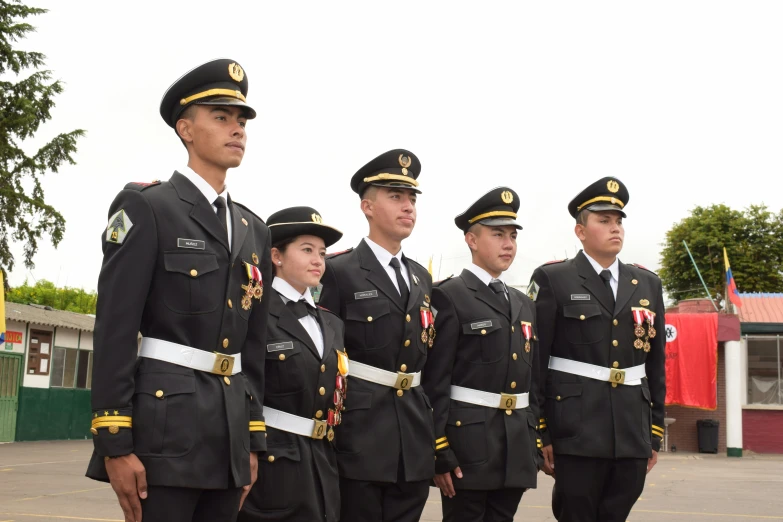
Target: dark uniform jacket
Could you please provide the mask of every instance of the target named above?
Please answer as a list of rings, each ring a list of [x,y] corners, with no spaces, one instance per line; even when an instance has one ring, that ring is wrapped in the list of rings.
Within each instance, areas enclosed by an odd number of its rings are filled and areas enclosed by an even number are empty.
[[[643,268],[619,262],[619,279],[616,303],[612,305],[612,295],[582,251],[574,259],[542,265],[534,272],[529,290],[536,303],[542,375],[547,375],[542,386],[544,445],[552,444],[555,453],[600,458],[650,458],[652,449],[658,450],[661,438],[652,433],[657,428],[662,434],[665,396],[664,323],[664,306],[661,281],[656,275]],[[645,364],[646,376],[640,386],[617,385],[571,374],[547,369],[550,355],[609,368],[614,367],[622,369]],[[634,319],[631,307],[643,307],[655,313],[654,325],[656,337],[649,339],[650,352],[635,348]]]
[[[363,240],[357,248],[328,259],[319,303],[338,314],[345,321],[345,347],[350,359],[391,372],[399,372],[404,364],[408,374],[422,371],[427,357],[428,343],[422,340],[422,324],[419,312],[432,292],[431,277],[425,268],[406,258],[410,279],[410,295],[406,307],[401,306],[399,293],[367,243]],[[397,471],[401,455],[407,482],[431,479],[434,473],[434,445],[431,406],[421,386],[413,388],[399,396],[396,389],[349,376],[350,382],[342,422],[335,442],[341,476],[355,480],[397,482]]]
[[[465,478],[454,481],[455,488],[483,490],[536,487],[539,458],[537,391],[538,385],[538,350],[533,335],[536,327],[534,302],[517,290],[508,287],[508,302],[501,294],[496,294],[470,270],[464,270],[460,275],[440,283],[433,290],[432,305],[436,312],[437,337],[424,370],[424,388],[433,405],[437,452],[436,473],[446,473],[460,466]],[[475,405],[450,399],[450,385],[499,394],[530,393],[530,406],[524,409],[508,410]],[[522,322],[531,324],[529,347],[526,351]]]
[[[324,341],[323,357],[319,356],[313,340],[291,310],[286,307],[278,292],[272,288],[270,292],[270,313],[265,357],[266,371],[265,406],[309,419],[327,420],[329,408],[335,409],[334,394],[338,372],[337,351],[343,351],[343,323],[337,316],[319,308],[317,314]],[[326,437],[318,440],[279,430],[267,426],[267,454],[259,460],[259,479],[244,504],[243,511],[256,516],[258,520],[279,520],[309,522],[321,519],[330,522],[338,522],[340,514],[339,481],[336,458],[330,441]],[[325,519],[321,518],[321,504],[325,509]],[[348,398],[354,390],[348,389]]]
[[[94,438],[94,452],[86,475],[99,480],[107,480],[103,457],[136,453],[146,468],[147,482],[153,485],[216,489],[238,487],[250,483],[249,451],[262,452],[267,448],[263,431],[250,431],[250,421],[262,421],[264,372],[263,355],[266,346],[267,296],[252,300],[252,307],[245,311],[240,304],[248,278],[244,262],[260,266],[265,287],[271,282],[270,237],[265,223],[242,205],[229,202],[233,231],[233,247],[229,253],[226,234],[212,206],[194,184],[176,171],[168,182],[127,185],[111,205],[110,216],[122,209],[126,217],[124,242],[117,244],[103,238],[104,257],[98,285],[98,298],[94,342],[92,404],[94,416],[132,417],[132,429],[99,429]],[[222,354],[241,354],[242,372],[228,378],[153,359],[137,358],[137,334]]]

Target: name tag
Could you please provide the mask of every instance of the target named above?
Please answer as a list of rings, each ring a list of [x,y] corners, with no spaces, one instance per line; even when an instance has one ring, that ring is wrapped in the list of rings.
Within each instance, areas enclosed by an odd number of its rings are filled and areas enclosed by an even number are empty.
[[[488,321],[484,321],[473,323],[470,324],[472,330],[473,330],[490,327],[492,326],[492,322],[493,321],[489,320]]]
[[[184,248],[201,250],[205,250],[205,241],[201,240],[190,239],[178,238],[177,243],[178,248]]]
[[[571,294],[571,300],[574,301],[583,301],[590,300],[591,298],[590,294]]]
[[[293,350],[293,341],[287,341],[285,342],[269,344],[267,346],[267,352],[273,352],[289,350]]]
[[[357,300],[370,298],[374,298],[378,297],[378,291],[376,290],[371,290],[367,291],[357,292],[354,295],[355,299]]]

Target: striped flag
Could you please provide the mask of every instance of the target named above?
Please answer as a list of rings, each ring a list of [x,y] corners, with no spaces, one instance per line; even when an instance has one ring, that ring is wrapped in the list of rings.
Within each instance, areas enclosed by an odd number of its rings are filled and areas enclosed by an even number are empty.
[[[732,273],[727,255],[726,249],[724,246],[724,256],[726,276],[727,289],[728,297],[731,303],[738,307],[742,305],[738,290]]]
[[[4,287],[4,283],[3,278],[2,271],[0,271],[0,344],[5,343],[6,327],[5,316]]]

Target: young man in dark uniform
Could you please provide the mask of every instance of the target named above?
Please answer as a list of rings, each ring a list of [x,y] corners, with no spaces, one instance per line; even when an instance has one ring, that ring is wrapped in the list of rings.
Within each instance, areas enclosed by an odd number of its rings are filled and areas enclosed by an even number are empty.
[[[537,431],[539,415],[536,397],[538,390],[538,352],[534,334],[536,329],[534,304],[525,294],[507,286],[499,278],[513,263],[517,250],[519,196],[511,188],[499,187],[482,196],[466,211],[455,218],[455,224],[464,234],[472,256],[472,263],[459,275],[436,285],[433,290],[432,309],[436,316],[438,335],[424,370],[423,386],[433,405],[437,455],[435,483],[441,491],[444,522],[511,522],[525,489],[536,487],[540,444]]]
[[[225,183],[227,170],[239,166],[244,154],[246,121],[255,117],[255,111],[245,102],[249,83],[241,66],[233,60],[219,59],[203,64],[184,75],[168,89],[161,102],[160,114],[188,149],[188,165],[173,174],[167,182],[129,183],[110,206],[108,226],[101,236],[104,256],[98,287],[92,391],[94,452],[86,474],[91,478],[111,482],[127,520],[162,521],[235,521],[243,496],[257,477],[257,453],[266,450],[262,405],[264,385],[264,356],[268,302],[264,295],[265,285],[271,283],[270,240],[266,224],[249,210],[230,199]]]
[[[403,255],[401,242],[412,233],[416,220],[417,181],[421,166],[417,157],[407,150],[398,149],[382,154],[357,171],[351,179],[351,188],[361,197],[361,208],[369,223],[370,233],[356,248],[328,259],[319,303],[340,316],[345,321],[345,347],[350,359],[350,387],[340,428],[335,439],[340,477],[342,505],[341,522],[418,522],[428,496],[429,482],[434,473],[434,446],[431,407],[420,385],[421,375],[435,331],[430,311],[431,277],[424,267]]]
[[[662,437],[665,393],[664,328],[664,306],[661,281],[655,274],[637,265],[626,265],[617,259],[624,242],[623,220],[629,196],[626,186],[616,178],[606,177],[590,185],[570,202],[568,210],[576,220],[575,232],[584,247],[574,259],[546,264],[534,271],[528,293],[536,303],[543,381],[541,423],[546,472],[554,475],[553,512],[560,522],[624,522],[643,489],[646,475],[655,464]]]

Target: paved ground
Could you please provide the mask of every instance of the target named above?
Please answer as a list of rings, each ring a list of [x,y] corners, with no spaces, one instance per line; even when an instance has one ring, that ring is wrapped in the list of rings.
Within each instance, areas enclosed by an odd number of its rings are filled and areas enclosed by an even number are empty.
[[[748,456],[738,459],[707,455],[662,454],[659,463],[648,478],[647,485],[628,521],[638,522],[739,521],[783,520],[783,456]],[[0,522],[93,521],[122,522],[121,512],[109,486],[84,478],[83,473],[92,448],[91,441],[63,441],[59,442],[0,444]],[[535,522],[553,520],[549,505],[552,481],[541,473],[539,487],[524,496],[515,520]],[[440,520],[439,494],[433,489],[422,520],[429,522]]]

